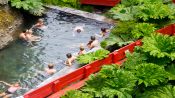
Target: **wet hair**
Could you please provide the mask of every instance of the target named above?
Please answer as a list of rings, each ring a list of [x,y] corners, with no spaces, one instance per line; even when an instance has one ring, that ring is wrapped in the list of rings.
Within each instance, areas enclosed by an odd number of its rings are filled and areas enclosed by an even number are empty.
[[[38,19],[38,22],[43,22],[43,19]]]
[[[91,36],[91,40],[94,41],[96,39],[95,36]]]
[[[103,32],[106,32],[107,28],[101,28],[102,33]]]
[[[84,49],[84,47],[80,47],[80,50],[83,51]]]
[[[68,53],[66,54],[67,58],[71,58],[72,56],[72,54],[70,53]]]
[[[79,33],[81,32],[81,29],[79,29],[75,30]]]
[[[52,64],[48,64],[48,68],[51,69],[55,68],[54,67],[54,65]]]
[[[21,32],[26,33],[27,30],[25,29]]]

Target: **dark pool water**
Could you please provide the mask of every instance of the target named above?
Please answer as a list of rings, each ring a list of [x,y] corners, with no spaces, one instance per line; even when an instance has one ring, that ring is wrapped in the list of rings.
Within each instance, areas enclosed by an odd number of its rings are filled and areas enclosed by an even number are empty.
[[[65,60],[66,59],[65,54],[68,53],[74,53],[79,51],[79,47],[81,43],[87,44],[88,40],[89,40],[90,36],[100,32],[100,28],[103,27],[110,27],[111,25],[93,20],[89,19],[86,19],[82,17],[62,12],[55,10],[50,10],[43,18],[47,27],[47,28],[40,30],[35,30],[34,34],[38,35],[42,37],[42,41],[34,43],[33,47],[29,46],[24,42],[17,40],[14,42],[12,44],[9,48],[0,51],[0,80],[5,81],[11,83],[15,81],[19,81],[24,85],[28,81],[37,75],[35,71],[43,71],[44,67],[46,67],[48,63],[52,63],[57,64],[59,63],[59,65],[57,65],[57,70],[60,70],[66,66],[62,64],[61,65],[60,62]],[[72,36],[73,29],[75,26],[79,26],[80,25],[85,25],[84,32],[80,34],[76,34],[76,36]],[[0,89],[4,88],[1,83],[0,88]],[[36,21],[32,20],[31,20],[33,24]],[[103,39],[98,39],[101,40]]]

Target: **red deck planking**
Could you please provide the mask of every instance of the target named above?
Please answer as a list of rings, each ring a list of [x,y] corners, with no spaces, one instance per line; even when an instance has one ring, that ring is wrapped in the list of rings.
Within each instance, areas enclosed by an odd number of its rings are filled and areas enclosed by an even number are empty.
[[[122,0],[80,0],[80,3],[83,4],[97,5],[106,6],[114,6],[120,2]]]

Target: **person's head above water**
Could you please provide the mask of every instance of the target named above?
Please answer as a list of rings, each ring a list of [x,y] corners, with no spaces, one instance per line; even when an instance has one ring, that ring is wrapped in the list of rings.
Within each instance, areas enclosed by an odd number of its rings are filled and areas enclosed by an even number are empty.
[[[91,40],[93,41],[97,39],[96,38],[95,36],[91,36]]]
[[[75,30],[78,32],[76,33],[79,33],[83,30],[80,29]]]
[[[20,86],[19,82],[17,82],[13,84],[13,86],[17,87],[21,87]]]
[[[41,19],[38,19],[38,23],[43,23],[43,19],[39,18]]]
[[[84,49],[84,47],[80,47],[80,50],[83,51]]]
[[[66,54],[67,58],[71,58],[72,56],[72,54],[70,53],[68,53]]]
[[[102,33],[103,32],[107,32],[107,28],[101,28]]]
[[[54,67],[54,64],[48,64],[48,68],[51,69],[55,68]]]

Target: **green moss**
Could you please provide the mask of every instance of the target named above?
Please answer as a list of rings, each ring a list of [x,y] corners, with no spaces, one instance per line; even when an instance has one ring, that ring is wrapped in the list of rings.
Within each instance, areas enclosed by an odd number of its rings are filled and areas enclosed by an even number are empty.
[[[1,26],[3,30],[4,29],[10,26],[10,24],[12,24],[15,19],[15,17],[14,17],[9,13],[3,10],[0,10],[0,28]]]

